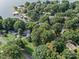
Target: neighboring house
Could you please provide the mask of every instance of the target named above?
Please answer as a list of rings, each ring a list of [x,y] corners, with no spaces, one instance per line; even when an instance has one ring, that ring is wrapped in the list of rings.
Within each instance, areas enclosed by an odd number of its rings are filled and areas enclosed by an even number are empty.
[[[19,15],[19,13],[20,12],[16,11],[12,13],[14,16],[17,15]]]
[[[26,30],[28,31],[24,31],[23,34],[24,36],[29,37],[30,35],[30,30]]]
[[[67,43],[66,46],[67,48],[68,46],[69,50],[73,50],[73,52],[76,48],[77,50],[77,46],[75,46],[75,45],[71,43]]]
[[[69,50],[73,52],[78,48],[79,48],[79,47],[76,43],[71,40],[68,40],[66,44],[66,46]]]

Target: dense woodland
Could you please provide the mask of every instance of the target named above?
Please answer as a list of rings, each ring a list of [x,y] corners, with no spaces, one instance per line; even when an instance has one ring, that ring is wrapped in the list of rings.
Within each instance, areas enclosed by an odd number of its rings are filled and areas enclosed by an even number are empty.
[[[79,59],[79,1],[76,1],[71,3],[67,0],[62,0],[61,2],[57,0],[55,1],[47,1],[49,0],[42,2],[41,1],[35,2],[27,2],[23,5],[17,6],[14,7],[15,11],[13,14],[14,14],[15,18],[9,18],[3,19],[5,18],[0,17],[0,41],[1,39],[0,44],[0,59],[28,59],[24,57],[23,51],[25,51],[25,53],[28,53],[31,57],[32,55],[32,59]],[[30,32],[27,32],[28,31]]]

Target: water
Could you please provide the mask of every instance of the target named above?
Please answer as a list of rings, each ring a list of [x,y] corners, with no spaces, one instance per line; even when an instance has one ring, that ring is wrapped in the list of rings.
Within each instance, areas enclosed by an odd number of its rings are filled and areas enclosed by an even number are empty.
[[[0,16],[5,17],[11,17],[12,15],[14,5],[15,6],[17,6],[23,4],[27,1],[34,2],[32,1],[37,1],[35,0],[0,0]]]
[[[24,4],[26,1],[33,2],[38,0],[0,0],[0,16],[3,16],[3,17],[12,17],[13,8],[14,6],[18,6],[18,5]],[[43,0],[44,2],[45,0]],[[42,1],[42,0],[39,1]],[[69,0],[70,1],[70,0]],[[71,0],[72,1],[72,0]],[[74,0],[75,1],[75,0]]]

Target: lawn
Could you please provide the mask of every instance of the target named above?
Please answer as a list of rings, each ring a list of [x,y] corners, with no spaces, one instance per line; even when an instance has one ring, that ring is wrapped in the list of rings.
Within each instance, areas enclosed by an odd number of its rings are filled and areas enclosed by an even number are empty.
[[[26,49],[27,53],[32,54],[32,53],[35,49],[36,48],[33,44],[32,42],[28,42],[28,41],[25,36],[24,38],[23,36],[22,40],[26,43],[25,47],[26,45]]]
[[[35,47],[32,42],[28,42],[28,41],[25,36],[21,36],[21,39],[25,45],[25,49],[27,53],[32,54],[32,53],[35,49]],[[7,41],[7,42],[12,41],[13,43],[16,38],[15,35],[12,34],[12,33],[9,33],[9,35],[8,33],[6,37],[4,36],[3,35],[3,39]]]

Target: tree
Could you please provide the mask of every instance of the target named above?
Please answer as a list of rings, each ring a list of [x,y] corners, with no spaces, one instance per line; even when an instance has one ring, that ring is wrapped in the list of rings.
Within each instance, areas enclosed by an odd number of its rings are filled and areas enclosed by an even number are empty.
[[[79,12],[79,1],[77,1],[75,2],[76,6],[75,10]]]
[[[14,8],[17,12],[18,8],[18,7],[14,6]]]
[[[56,40],[51,42],[55,47],[56,49],[56,53],[57,51],[60,55],[64,50],[65,48],[66,50],[66,47],[64,39],[60,38],[59,38]]]
[[[79,43],[79,31],[69,30],[67,31],[66,31],[60,36],[64,37],[62,38],[66,40],[64,41],[71,40],[77,43],[78,45]]]
[[[5,45],[1,47],[0,48],[0,58],[3,59],[23,59],[22,53],[21,52],[18,46],[16,45],[9,44],[11,45],[8,44],[6,45]]]
[[[18,34],[21,35],[22,35],[23,31],[20,27],[18,30]]]
[[[75,54],[70,51],[71,50],[65,49],[62,53],[62,58],[65,59],[77,59]]]
[[[15,44],[20,47],[18,48],[21,49],[19,48],[24,49],[25,49],[27,44],[26,41],[27,40],[25,40],[20,37],[18,39],[17,37],[15,41],[12,42]]]
[[[49,12],[53,11],[53,13],[56,13],[59,9],[59,7],[57,3],[51,4],[51,3],[47,5],[44,9],[45,12]]]
[[[25,8],[27,8],[28,7],[30,3],[28,2],[25,3]]]
[[[32,11],[28,13],[29,17],[31,17],[32,21],[37,21],[38,20],[40,16],[39,17],[39,12],[37,11]]]
[[[65,16],[69,17],[73,17],[72,18],[77,15],[76,14],[75,11],[77,10],[69,9],[66,11],[65,10],[65,14],[64,12]]]
[[[13,30],[13,26],[15,21],[13,18],[6,18],[8,19],[4,19],[2,23],[4,29],[8,31],[9,30]]]
[[[55,39],[55,35],[54,31],[50,29],[50,27],[46,24],[42,24],[42,25],[34,29],[33,30],[31,34],[32,41],[36,44],[34,45],[46,44],[48,42],[50,42]]]
[[[25,30],[25,23],[23,21],[17,20],[14,24],[14,28],[17,32],[19,28],[23,30]]]
[[[0,30],[3,29],[2,23],[3,21],[3,19],[0,19]]]
[[[60,23],[64,23],[65,19],[61,16],[53,16],[52,19],[50,19],[51,24]]]
[[[29,22],[26,24],[26,28],[32,31],[34,26],[36,25],[36,22]]]
[[[61,23],[55,23],[52,27],[52,28],[55,32],[57,36],[60,35],[60,31],[61,32],[63,27]]]
[[[59,10],[63,12],[64,12],[69,9],[69,1],[67,0],[62,0],[62,2],[59,6]]]
[[[76,8],[76,5],[74,1],[73,3],[71,3],[69,8],[74,9]]]
[[[37,47],[33,53],[33,59],[58,59],[57,56],[58,55],[52,48],[52,51],[49,47],[48,49],[48,46],[44,45],[41,45]]]
[[[46,15],[42,16],[39,20],[40,22],[44,22],[49,20],[49,19],[48,15]]]
[[[3,19],[1,15],[0,18],[1,19]]]
[[[77,59],[79,58],[79,48],[77,48],[76,51],[76,55]]]
[[[77,28],[77,26],[79,23],[79,19],[76,17],[71,20],[69,20],[65,21],[65,27],[69,29],[73,29]]]
[[[33,10],[34,9],[35,3],[30,3],[27,8],[29,9],[27,10]]]

